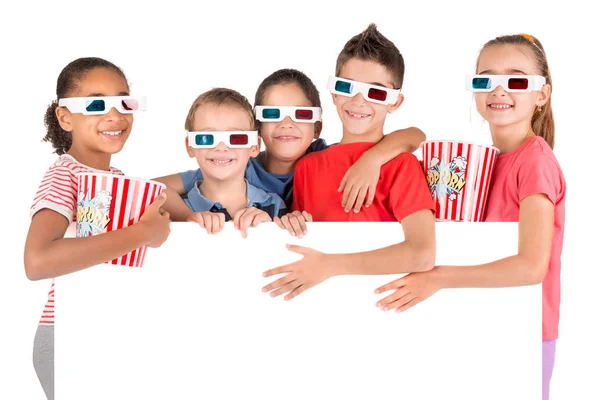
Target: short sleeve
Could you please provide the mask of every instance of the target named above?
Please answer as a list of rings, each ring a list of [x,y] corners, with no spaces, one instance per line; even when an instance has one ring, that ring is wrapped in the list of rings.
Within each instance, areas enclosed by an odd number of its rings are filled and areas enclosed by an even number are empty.
[[[545,194],[555,206],[561,195],[564,181],[559,165],[549,155],[542,152],[531,154],[521,165],[517,174],[517,183],[519,202],[529,195],[536,194]]]
[[[435,211],[435,205],[432,197],[427,185],[426,179],[420,163],[413,154],[405,153],[397,157],[395,168],[396,172],[390,190],[389,200],[391,209],[397,220],[400,222],[408,216],[418,211],[425,210],[431,210],[433,214]]]
[[[291,211],[305,211],[304,191],[305,189],[305,164],[301,159],[296,165],[294,173],[293,186],[293,200],[290,212]]]
[[[196,182],[203,179],[202,173],[200,169],[194,169],[196,170],[191,170],[179,173],[179,175],[182,180],[184,187],[184,193],[188,193],[194,186]]]
[[[67,166],[59,165],[54,165],[48,169],[44,176],[36,194],[30,210],[30,216],[33,217],[39,211],[43,209],[50,209],[62,215],[71,223],[74,218],[77,206],[77,179],[75,175]]]

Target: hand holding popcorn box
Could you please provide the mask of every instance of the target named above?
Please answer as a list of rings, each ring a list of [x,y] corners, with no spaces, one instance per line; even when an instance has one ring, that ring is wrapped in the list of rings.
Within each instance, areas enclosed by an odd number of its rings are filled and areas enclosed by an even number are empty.
[[[145,210],[165,188],[164,184],[152,181],[133,178],[120,175],[97,173],[83,173],[78,175],[78,187],[76,237],[82,237],[93,236],[127,227],[138,222]],[[147,247],[142,247],[108,262],[109,264],[135,267],[142,267],[146,255]]]

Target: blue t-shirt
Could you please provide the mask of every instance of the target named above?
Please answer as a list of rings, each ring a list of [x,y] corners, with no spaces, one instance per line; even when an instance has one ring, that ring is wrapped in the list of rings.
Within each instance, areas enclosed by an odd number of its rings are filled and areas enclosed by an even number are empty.
[[[266,170],[259,157],[255,157],[250,159],[245,172],[245,177],[250,184],[265,191],[277,194],[284,200],[288,209],[292,203],[293,176],[293,172],[286,174],[277,174],[271,173]],[[184,184],[184,192],[187,193],[193,188],[195,182],[202,180],[202,173],[199,169],[183,172],[179,174]],[[328,148],[327,143],[322,139],[317,139],[310,144],[306,154]]]
[[[264,211],[272,218],[276,216],[281,217],[287,213],[287,208],[283,200],[276,193],[268,193],[263,190],[252,185],[246,179],[247,189],[246,195],[248,200],[247,208],[254,207]],[[212,201],[207,198],[200,192],[199,188],[200,180],[193,184],[191,189],[187,192],[185,196],[182,196],[184,201],[193,212],[203,212],[207,211],[214,212],[221,212],[225,214],[226,221],[231,221],[233,217],[221,203]]]

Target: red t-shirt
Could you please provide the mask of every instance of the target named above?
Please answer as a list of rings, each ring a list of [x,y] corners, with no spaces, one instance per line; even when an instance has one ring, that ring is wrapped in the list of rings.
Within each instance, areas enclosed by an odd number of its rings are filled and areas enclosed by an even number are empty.
[[[519,148],[509,153],[499,155],[493,173],[484,220],[491,222],[518,222],[520,203],[525,197],[534,194],[545,194],[554,205],[554,234],[552,242],[551,256],[547,273],[542,285],[543,305],[543,340],[557,340],[558,334],[560,295],[560,276],[565,214],[565,202],[566,184],[560,166],[548,144],[540,137],[535,136],[525,143]]]
[[[377,143],[361,142],[348,144],[333,145],[325,150],[308,154],[297,163],[294,174],[293,199],[292,210],[306,211],[312,215],[315,222],[369,221],[373,222],[396,221],[400,222],[409,215],[421,210],[428,209],[435,213],[435,207],[425,179],[424,173],[418,160],[413,154],[404,153],[382,166],[373,203],[369,208],[362,207],[359,213],[350,212],[346,213],[342,205],[343,192],[338,192],[341,181],[349,168],[361,157],[364,152],[373,147]]]

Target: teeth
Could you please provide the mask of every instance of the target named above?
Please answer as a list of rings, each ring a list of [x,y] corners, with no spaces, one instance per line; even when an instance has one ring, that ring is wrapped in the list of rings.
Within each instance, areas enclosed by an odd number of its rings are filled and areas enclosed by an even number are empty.
[[[369,116],[366,114],[359,114],[351,112],[348,111],[349,115],[356,118],[365,118]]]
[[[212,159],[214,160],[209,160],[212,162],[218,164],[225,164],[229,163],[233,161],[232,159],[226,160],[218,160]]]
[[[511,105],[505,104],[491,104],[490,106],[491,108],[504,109],[508,109],[512,107]]]
[[[122,133],[122,131],[120,130],[118,131],[103,131],[102,134],[112,136],[116,136]]]

